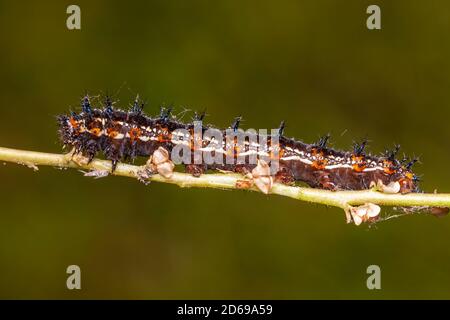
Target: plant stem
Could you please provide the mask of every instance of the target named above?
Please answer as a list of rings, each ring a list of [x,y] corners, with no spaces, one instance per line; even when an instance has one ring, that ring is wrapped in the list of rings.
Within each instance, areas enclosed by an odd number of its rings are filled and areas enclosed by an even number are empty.
[[[387,194],[372,190],[354,191],[330,191],[319,189],[291,186],[275,183],[271,189],[270,193],[310,202],[333,206],[348,210],[349,206],[360,205],[368,203],[390,206],[425,206],[450,207],[450,194],[425,193],[395,194]],[[71,153],[65,154],[57,154],[20,150],[0,147],[0,161],[12,162],[25,165],[36,170],[39,165],[51,166],[63,168],[74,168],[99,171],[111,171],[111,161],[95,159],[90,164],[75,161]],[[237,189],[236,182],[245,178],[241,175],[230,173],[221,173],[207,174],[197,177],[184,173],[175,172],[171,178],[165,178],[157,174],[150,176],[147,180],[152,181],[175,184],[181,187],[203,187],[223,189]],[[143,167],[120,162],[112,175],[138,178],[138,173]],[[256,187],[250,187],[250,190],[259,191]]]

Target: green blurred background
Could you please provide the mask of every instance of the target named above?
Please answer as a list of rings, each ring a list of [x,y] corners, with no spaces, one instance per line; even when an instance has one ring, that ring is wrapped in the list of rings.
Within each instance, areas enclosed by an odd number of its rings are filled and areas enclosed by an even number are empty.
[[[450,3],[446,1],[376,1],[382,12],[382,31],[369,31],[366,27],[366,9],[373,1],[95,1],[76,1],[81,8],[81,31],[69,31],[66,27],[66,7],[73,2],[42,1],[31,3],[1,0],[0,5],[0,146],[51,152],[61,152],[56,130],[55,115],[77,108],[82,94],[112,94],[118,105],[128,106],[137,93],[149,101],[146,112],[154,115],[163,102],[196,110],[208,110],[207,121],[224,128],[240,113],[247,128],[275,128],[283,118],[287,121],[287,134],[310,142],[330,131],[335,148],[348,148],[353,141],[368,135],[372,152],[379,152],[396,142],[408,155],[420,155],[422,162],[415,170],[424,177],[423,190],[450,192],[448,115],[450,103]],[[128,178],[90,179],[75,170],[64,171],[42,166],[38,172],[10,163],[0,167],[0,298],[291,298],[450,298],[450,260],[449,241],[450,219],[416,215],[381,223],[374,227],[346,225],[342,210],[252,192],[188,189],[153,182],[149,187]],[[67,265],[78,264],[82,271],[82,291],[65,289]],[[382,269],[382,290],[369,291],[366,287],[366,268],[375,263]]]

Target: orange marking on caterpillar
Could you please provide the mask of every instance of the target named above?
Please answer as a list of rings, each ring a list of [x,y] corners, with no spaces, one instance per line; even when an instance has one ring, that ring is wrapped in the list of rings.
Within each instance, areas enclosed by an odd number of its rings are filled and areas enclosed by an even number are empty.
[[[314,156],[321,156],[321,157],[323,156],[323,152],[319,151],[315,148],[314,147],[311,151],[311,154]]]
[[[384,160],[383,163],[383,167],[384,165],[383,171],[387,174],[391,175],[395,173],[396,171],[393,167],[393,166],[392,162],[388,160]]]
[[[93,136],[94,135],[98,137],[100,135],[101,131],[101,130],[102,129],[95,127],[91,129],[90,128],[90,132]]]
[[[75,117],[71,117],[70,116],[69,121],[71,125],[74,129],[78,129],[79,128],[79,124],[78,121],[73,118]]]
[[[311,165],[314,169],[319,170],[324,170],[327,163],[327,162],[324,158],[323,160],[319,160],[313,161]]]
[[[118,135],[118,131],[116,131],[116,130],[112,128],[108,128],[107,131],[107,133],[110,138],[114,138]]]
[[[129,132],[130,139],[132,142],[139,138],[141,134],[141,130],[138,128],[132,128]]]
[[[363,155],[352,155],[352,161],[355,161],[356,163],[352,165],[352,169],[357,172],[363,172],[363,171],[366,167],[366,163]]]

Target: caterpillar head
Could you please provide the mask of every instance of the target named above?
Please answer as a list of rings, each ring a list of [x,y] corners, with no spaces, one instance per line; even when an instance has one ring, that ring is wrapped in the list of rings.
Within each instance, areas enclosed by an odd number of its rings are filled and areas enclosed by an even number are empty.
[[[73,117],[70,117],[65,115],[61,115],[57,117],[57,119],[59,130],[60,138],[64,145],[68,145],[73,144],[74,130],[75,121]]]

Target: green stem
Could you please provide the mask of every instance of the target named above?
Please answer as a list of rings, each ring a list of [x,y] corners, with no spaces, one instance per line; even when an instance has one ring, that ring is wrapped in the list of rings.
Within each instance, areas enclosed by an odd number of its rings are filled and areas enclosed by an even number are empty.
[[[386,194],[372,190],[356,191],[340,191],[336,192],[318,189],[291,186],[275,183],[270,193],[305,201],[338,207],[347,210],[350,206],[371,203],[388,206],[427,206],[450,207],[450,194],[425,193],[395,194]],[[111,161],[95,159],[89,164],[74,161],[72,153],[64,154],[57,154],[37,152],[13,149],[0,147],[0,161],[12,162],[25,165],[36,169],[40,165],[102,171],[111,171]],[[236,181],[244,179],[241,175],[229,173],[223,173],[205,174],[199,177],[194,177],[190,174],[175,172],[170,179],[154,174],[147,180],[152,181],[175,184],[181,187],[203,187],[225,189],[236,189]],[[113,175],[137,178],[138,172],[144,167],[123,163],[119,163]],[[255,187],[250,187],[254,192],[259,190]]]

